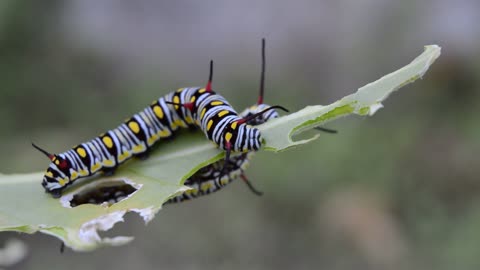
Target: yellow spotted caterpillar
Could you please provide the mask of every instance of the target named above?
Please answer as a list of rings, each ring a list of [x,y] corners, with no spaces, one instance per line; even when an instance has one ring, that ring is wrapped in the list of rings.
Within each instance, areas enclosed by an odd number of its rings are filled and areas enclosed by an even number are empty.
[[[118,166],[133,157],[145,158],[153,145],[160,141],[170,138],[180,128],[199,128],[203,131],[207,138],[226,151],[225,163],[229,164],[231,152],[246,152],[258,150],[262,144],[260,131],[246,123],[259,117],[269,111],[276,109],[288,110],[280,106],[271,106],[245,118],[240,117],[225,98],[213,91],[211,86],[213,70],[213,62],[211,62],[209,79],[206,87],[181,88],[160,98],[140,112],[134,115],[119,126],[87,142],[80,144],[65,152],[57,154],[52,154],[33,144],[32,145],[47,156],[51,161],[43,178],[42,185],[48,193],[57,198],[61,196],[62,190],[79,178],[90,176],[100,172],[112,174]],[[229,166],[224,166],[223,173],[227,170]]]
[[[262,195],[263,193],[254,188],[244,173],[245,170],[254,154],[253,152],[247,152],[231,157],[230,162],[226,163],[219,161],[204,167],[187,179],[184,184],[190,188],[190,189],[181,194],[169,199],[165,204],[181,202],[212,193],[218,191],[234,180],[239,177],[243,180],[254,194],[258,195]],[[264,103],[265,65],[266,65],[265,52],[265,40],[262,38],[262,66],[260,84],[260,95],[259,93],[257,104],[251,106],[240,113],[240,117],[244,119],[250,119],[247,124],[253,126],[257,126],[280,116],[276,110],[267,110],[272,107]],[[316,127],[315,129],[329,133],[335,133],[338,131],[321,127]],[[251,117],[257,115],[259,117]]]

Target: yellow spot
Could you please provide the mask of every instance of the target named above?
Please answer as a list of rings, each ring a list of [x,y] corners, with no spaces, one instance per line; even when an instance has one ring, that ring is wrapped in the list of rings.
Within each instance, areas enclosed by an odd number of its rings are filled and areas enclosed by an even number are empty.
[[[202,184],[200,189],[204,192],[208,191],[212,186],[212,184],[208,182],[206,183],[204,183]]]
[[[77,179],[78,177],[78,173],[75,171],[71,171],[70,175],[72,175],[70,177],[73,181],[73,179]]]
[[[230,141],[232,137],[232,133],[228,132],[227,132],[225,136],[225,139],[228,143]]]
[[[134,146],[132,150],[133,150],[134,153],[140,153],[145,151],[145,149],[144,145],[137,145],[135,146]]]
[[[189,195],[196,195],[198,193],[198,189],[194,188],[192,189],[190,189],[186,191],[186,194]]]
[[[155,114],[158,118],[163,119],[164,115],[164,113],[161,107],[157,105],[157,107],[156,105],[153,109]]]
[[[182,120],[178,119],[174,121],[175,125],[178,126],[182,126],[183,124]]]
[[[132,121],[128,123],[129,128],[135,133],[138,134],[140,132],[140,128],[138,123],[134,121]]]
[[[207,130],[208,132],[213,124],[213,120],[211,119],[210,119],[207,125]]]
[[[83,148],[77,148],[76,152],[77,150],[77,153],[81,156],[79,157],[85,158],[87,154],[86,153],[85,149]]]
[[[204,93],[206,90],[207,89],[203,88],[199,90],[198,93]]]
[[[224,110],[219,113],[218,114],[219,117],[223,117],[225,115],[229,113],[229,111],[228,110]]]
[[[178,93],[182,92],[182,91],[186,88],[180,88],[175,91]]]
[[[66,181],[63,179],[59,179],[58,182],[61,186],[64,186]]]
[[[91,167],[91,171],[92,173],[98,171],[100,169],[101,165],[100,163],[96,163]]]
[[[184,127],[185,125],[183,121],[181,120],[183,119],[178,119],[174,120],[171,124],[171,129],[175,130],[179,127]]]
[[[204,119],[203,118],[206,112],[206,108],[204,108],[201,112],[200,119]]]
[[[193,102],[191,103],[195,102],[196,98],[195,96],[192,96],[190,100],[190,102]]]
[[[103,161],[104,166],[106,166],[110,167],[114,165],[114,164],[113,160],[108,159]]]
[[[87,176],[88,175],[88,171],[87,170],[83,170],[83,169],[79,171],[79,174],[82,176]]]
[[[112,139],[108,136],[106,136],[102,138],[103,143],[108,147],[106,148],[111,148],[113,147],[113,143]]]
[[[55,159],[55,164],[58,165],[60,164],[60,161],[57,159]]]
[[[222,178],[220,181],[221,185],[225,185],[228,184],[228,178],[226,177]]]
[[[169,137],[171,133],[170,132],[170,131],[166,129],[167,130],[163,130],[158,133],[161,138],[168,137]]]
[[[53,176],[52,172],[48,171],[49,172],[46,172],[45,176],[52,178],[53,178]]]
[[[152,135],[152,137],[148,138],[147,142],[148,142],[149,145],[151,145],[155,143],[159,138],[157,135]]]
[[[174,96],[173,98],[173,102],[176,103],[180,103],[180,100],[178,96]]]
[[[186,118],[185,116],[185,122],[189,123],[189,124],[193,123],[193,119],[191,117],[187,116]]]
[[[220,101],[214,101],[210,103],[212,106],[222,105],[224,103]]]
[[[235,130],[237,126],[238,123],[236,121],[231,124],[231,128]]]
[[[122,162],[129,157],[130,157],[130,153],[128,152],[123,152],[123,153],[119,155],[118,160],[118,162],[122,163],[120,162]]]

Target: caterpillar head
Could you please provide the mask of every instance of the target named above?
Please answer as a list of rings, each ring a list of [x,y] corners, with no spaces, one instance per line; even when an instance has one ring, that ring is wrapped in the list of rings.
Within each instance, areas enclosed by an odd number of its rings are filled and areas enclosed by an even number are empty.
[[[271,119],[279,117],[279,113],[275,110],[270,110],[261,114],[257,117],[247,121],[247,124],[254,126],[262,124],[266,122]],[[239,116],[245,119],[250,117],[267,109],[272,106],[265,104],[256,104],[254,105],[253,105],[241,112]]]
[[[232,141],[236,143],[232,145],[234,151],[240,151],[245,152],[251,150],[257,151],[261,146],[261,142],[262,140],[260,132],[257,128],[252,127],[252,125],[258,125],[264,123],[270,119],[278,117],[278,113],[275,109],[280,109],[288,112],[289,111],[280,105],[271,106],[264,104],[257,104],[249,108],[240,114],[241,119],[233,122],[229,128],[225,133],[225,140],[230,142],[230,138],[235,134],[236,138]],[[230,130],[235,130],[238,124],[238,132],[230,133]]]
[[[45,173],[42,181],[42,185],[45,189],[46,192],[51,193],[53,197],[58,198],[61,194],[61,190],[70,182],[70,178],[68,173],[71,166],[68,160],[61,154],[57,155],[51,154],[40,148],[34,144],[32,144],[36,149],[43,153],[52,161],[47,169]]]

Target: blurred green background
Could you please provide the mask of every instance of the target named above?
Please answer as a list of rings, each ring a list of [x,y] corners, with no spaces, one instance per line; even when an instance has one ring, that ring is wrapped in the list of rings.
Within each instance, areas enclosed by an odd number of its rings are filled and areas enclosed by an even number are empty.
[[[256,197],[240,182],[235,182],[220,192],[191,202],[165,207],[147,227],[136,214],[128,214],[126,222],[115,227],[114,232],[137,237],[130,245],[114,248],[104,248],[91,253],[59,252],[59,241],[43,234],[21,235],[14,233],[0,233],[0,246],[8,238],[19,237],[29,245],[29,257],[10,269],[382,269],[478,269],[480,265],[480,124],[480,33],[478,26],[480,3],[474,0],[448,1],[388,1],[372,0],[350,1],[201,1],[93,1],[29,1],[3,0],[0,4],[0,136],[1,145],[0,170],[3,174],[44,170],[49,162],[29,145],[33,140],[52,152],[61,152],[106,130],[115,127],[124,119],[173,89],[188,86],[203,86],[208,76],[208,60],[215,59],[214,88],[240,110],[256,101],[260,66],[260,39],[267,39],[267,103],[283,105],[293,111],[310,104],[327,104],[408,63],[423,50],[423,45],[439,44],[443,54],[423,79],[396,93],[384,103],[385,107],[372,118],[351,117],[327,125],[340,131],[337,135],[324,134],[315,142],[281,154],[259,153],[247,173],[254,185],[265,192],[264,197]]]

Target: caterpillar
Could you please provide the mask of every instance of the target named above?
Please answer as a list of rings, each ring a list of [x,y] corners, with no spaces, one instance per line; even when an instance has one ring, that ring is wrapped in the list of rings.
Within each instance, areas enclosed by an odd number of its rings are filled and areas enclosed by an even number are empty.
[[[256,189],[248,179],[244,172],[255,152],[246,152],[230,158],[230,162],[226,164],[222,161],[215,162],[202,168],[186,180],[185,179],[184,185],[188,186],[190,189],[178,195],[167,200],[164,204],[169,204],[182,202],[213,193],[220,190],[227,185],[240,177],[250,190],[256,195],[262,196],[264,193]],[[273,109],[269,115],[265,115],[247,123],[253,126],[261,124],[279,116],[278,112]],[[245,117],[254,114],[267,105],[265,104],[259,104],[248,108],[239,115]],[[328,133],[337,133],[337,131],[335,130],[322,127],[315,127],[316,130],[322,131]]]
[[[231,157],[229,162],[218,161],[202,168],[185,181],[184,185],[190,187],[190,189],[166,201],[165,204],[176,203],[181,202],[212,193],[218,191],[239,177],[244,181],[252,192],[257,195],[261,195],[264,194],[253,187],[253,186],[245,175],[244,172],[254,154],[253,152],[247,152]],[[279,116],[278,111],[272,110],[255,119],[255,123],[253,120],[248,122],[249,125],[258,125]],[[260,108],[269,107],[265,104],[259,104],[248,108],[239,115],[243,117],[247,117],[261,111]]]
[[[151,147],[159,141],[171,138],[176,130],[180,128],[200,128],[208,139],[215,143],[218,147],[226,151],[225,163],[229,164],[231,152],[246,152],[258,150],[262,144],[260,130],[245,124],[268,111],[276,109],[287,110],[281,106],[272,106],[247,118],[240,117],[226,99],[212,90],[213,62],[211,60],[209,80],[204,88],[199,87],[181,88],[156,100],[142,111],[134,115],[116,128],[106,132],[90,141],[80,144],[65,152],[57,154],[52,154],[32,143],[33,147],[47,156],[51,161],[42,180],[42,187],[56,199],[61,196],[63,190],[77,179],[90,176],[100,172],[111,175],[117,167],[133,157],[146,158]]]
[[[181,194],[168,199],[164,204],[178,203],[189,200],[218,191],[236,179],[240,177],[252,192],[257,195],[261,195],[264,193],[257,190],[249,181],[244,172],[254,154],[253,152],[249,152],[239,154],[230,158],[230,162],[226,163],[218,161],[202,168],[186,180],[183,184],[191,188]],[[262,124],[272,119],[279,117],[279,113],[275,110],[266,110],[272,106],[263,103],[264,97],[265,73],[266,60],[265,53],[265,39],[262,39],[262,51],[261,49],[262,59],[260,85],[260,92],[258,98],[257,104],[250,106],[238,115],[244,119],[250,119],[247,123],[248,125],[255,126]],[[338,131],[321,127],[316,127],[315,129],[329,133],[336,133]],[[253,118],[251,117],[258,114],[258,117]]]
[[[190,177],[183,184],[191,188],[181,194],[167,200],[165,204],[182,202],[188,200],[215,192],[219,190],[240,176],[252,192],[258,195],[262,195],[262,193],[254,188],[245,175],[244,171],[248,165],[253,155],[253,152],[247,152],[231,157],[229,162],[223,163],[222,161],[218,161],[202,168]],[[262,39],[262,66],[260,82],[260,92],[257,103],[241,112],[240,117],[244,119],[252,118],[245,123],[253,126],[261,124],[271,119],[279,117],[277,110],[272,110],[261,113],[270,106],[263,103],[264,92],[265,70],[266,61],[265,56],[265,39]],[[255,119],[250,117],[259,114]]]

